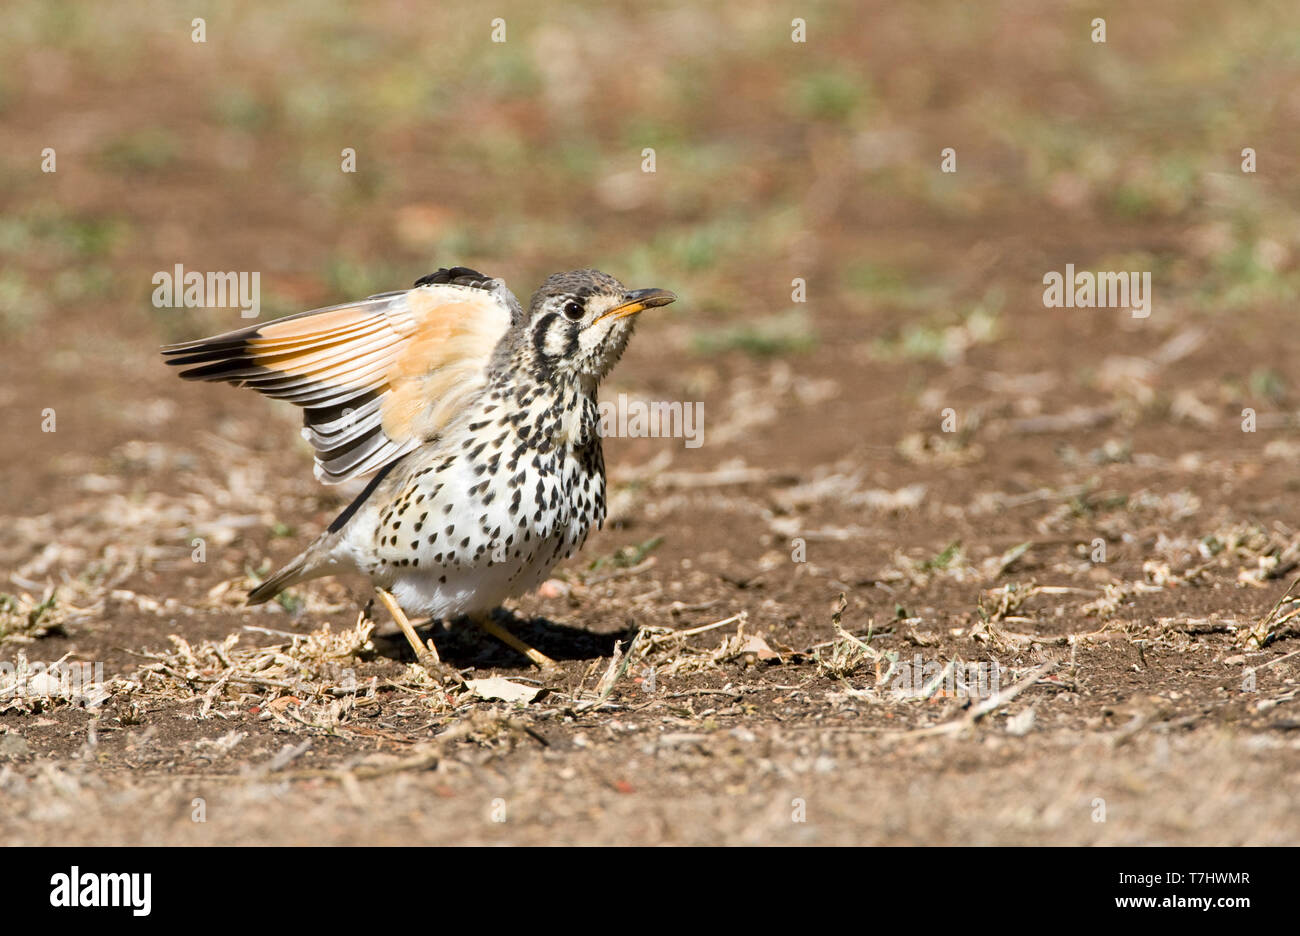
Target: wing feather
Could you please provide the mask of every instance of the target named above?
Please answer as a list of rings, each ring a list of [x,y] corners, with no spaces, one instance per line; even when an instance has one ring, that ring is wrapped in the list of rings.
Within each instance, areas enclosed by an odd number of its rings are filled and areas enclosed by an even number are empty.
[[[291,402],[304,409],[303,436],[315,450],[316,476],[326,483],[337,483],[373,472],[440,434],[486,386],[488,367],[494,351],[520,312],[517,302],[501,282],[461,267],[427,276],[412,290],[375,295],[363,301],[300,313],[217,336],[169,346],[162,350],[169,364],[187,368],[179,375],[188,380],[222,381],[251,388],[267,396]]]

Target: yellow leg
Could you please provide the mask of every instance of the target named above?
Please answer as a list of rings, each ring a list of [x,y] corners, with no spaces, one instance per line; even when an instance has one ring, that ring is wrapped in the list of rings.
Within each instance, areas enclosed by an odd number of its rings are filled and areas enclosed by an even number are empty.
[[[414,629],[392,594],[381,588],[376,589],[381,600],[416,653],[417,659],[424,667],[434,673],[439,672],[442,668],[441,660],[431,639],[426,646],[422,646]]]
[[[522,641],[492,619],[490,613],[471,616],[471,620],[484,631],[525,656],[542,670],[556,668],[558,664],[553,660]]]

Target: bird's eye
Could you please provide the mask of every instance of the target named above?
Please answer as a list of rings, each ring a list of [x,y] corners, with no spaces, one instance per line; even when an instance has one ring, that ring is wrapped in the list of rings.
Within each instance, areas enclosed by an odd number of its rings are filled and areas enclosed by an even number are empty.
[[[569,320],[576,321],[581,319],[585,313],[585,309],[582,303],[576,300],[570,300],[563,306],[563,313]]]

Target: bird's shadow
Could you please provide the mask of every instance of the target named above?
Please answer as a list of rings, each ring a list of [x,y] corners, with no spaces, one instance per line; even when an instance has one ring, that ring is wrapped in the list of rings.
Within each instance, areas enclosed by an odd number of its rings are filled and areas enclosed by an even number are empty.
[[[612,656],[616,641],[627,641],[631,635],[626,632],[598,633],[554,622],[544,617],[521,617],[505,609],[496,609],[493,620],[523,641],[557,662],[568,660],[585,660]],[[432,637],[441,659],[456,668],[479,667],[521,668],[532,666],[524,656],[491,636],[466,618],[456,618],[447,629],[439,622],[428,620],[413,624],[422,641]],[[378,651],[385,656],[407,662],[415,661],[414,651],[399,630],[376,633],[372,638]]]

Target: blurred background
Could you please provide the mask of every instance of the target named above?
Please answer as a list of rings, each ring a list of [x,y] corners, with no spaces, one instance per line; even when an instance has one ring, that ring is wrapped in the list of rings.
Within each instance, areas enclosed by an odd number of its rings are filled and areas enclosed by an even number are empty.
[[[403,287],[440,266],[467,265],[504,278],[523,299],[552,271],[597,266],[634,287],[672,288],[682,300],[647,316],[603,395],[704,402],[704,441],[610,439],[611,521],[559,575],[565,586],[523,601],[521,613],[608,634],[636,625],[697,626],[739,611],[779,649],[827,642],[838,594],[847,593],[846,627],[893,621],[930,654],[974,658],[1030,644],[973,644],[969,629],[994,620],[1037,635],[1119,626],[1138,644],[1079,655],[1094,694],[1057,696],[1039,722],[1104,733],[1130,717],[1117,700],[1161,696],[1162,712],[1264,725],[1217,662],[1189,675],[1186,643],[1163,643],[1163,621],[1210,620],[1218,635],[1269,610],[1300,553],[1295,517],[1297,441],[1296,296],[1300,281],[1300,6],[1293,2],[687,2],[87,2],[9,0],[0,7],[0,429],[8,443],[0,452],[0,639],[47,640],[32,653],[107,661],[111,675],[138,662],[123,650],[244,632],[243,589],[295,553],[347,500],[313,481],[295,410],[228,387],[184,384],[159,359],[157,346],[247,325],[237,309],[155,308],[153,274],[170,270],[259,272],[262,319]],[[1023,761],[1002,799],[975,788],[942,811],[924,789],[877,838],[930,826],[931,839],[1050,841],[1269,840],[1295,812],[1281,753],[1268,770],[1192,734],[1146,783],[1141,830],[1080,822],[1098,781]],[[1043,275],[1075,269],[1152,273],[1152,313],[1043,307]],[[255,613],[278,628],[355,619],[357,595],[322,579]],[[876,751],[860,749],[861,798],[924,773],[875,775]],[[876,821],[877,810],[849,797],[843,835]],[[1058,776],[1062,785],[1025,816],[1022,791]],[[577,672],[609,647],[574,643]],[[871,708],[915,724],[932,708]],[[755,835],[751,811],[739,810],[736,836]],[[806,712],[839,707],[829,689]],[[192,561],[195,536],[208,542],[205,562]],[[1073,795],[1082,811],[1050,813]]]
[[[721,370],[789,357],[802,371],[932,359],[952,365],[979,344],[1007,343],[1025,372],[1053,364],[1078,377],[1089,342],[1120,346],[1118,316],[1041,308],[1041,274],[1064,267],[1153,271],[1157,312],[1144,335],[1204,318],[1241,340],[1257,339],[1296,291],[1300,15],[1292,3],[1147,3],[799,3],[783,9],[743,3],[500,4],[490,12],[470,3],[82,3],[8,2],[0,20],[0,118],[5,129],[0,177],[0,329],[12,350],[7,394],[114,385],[152,365],[153,345],[237,325],[230,310],[153,309],[151,274],[172,268],[261,271],[264,318],[406,285],[438,265],[467,264],[506,278],[522,296],[553,270],[596,265],[632,284],[669,285],[683,297],[641,341],[636,358],[661,361],[655,377],[687,398],[708,391]],[[1256,343],[1237,375],[1275,395],[1287,391],[1280,340]],[[1106,44],[1091,42],[1093,16],[1107,18]],[[1258,150],[1258,173],[1240,171],[1245,146]],[[944,147],[956,150],[957,173],[938,171]],[[790,302],[794,277],[807,281],[807,304]],[[40,173],[43,148],[56,150],[57,173]],[[356,173],[339,171],[344,147],[356,149]],[[207,41],[192,42],[192,16],[202,14]],[[792,42],[794,16],[806,21],[807,42]],[[643,148],[655,149],[656,173],[642,172]],[[496,16],[505,20],[505,43],[490,41]],[[108,393],[106,420],[122,414]]]

